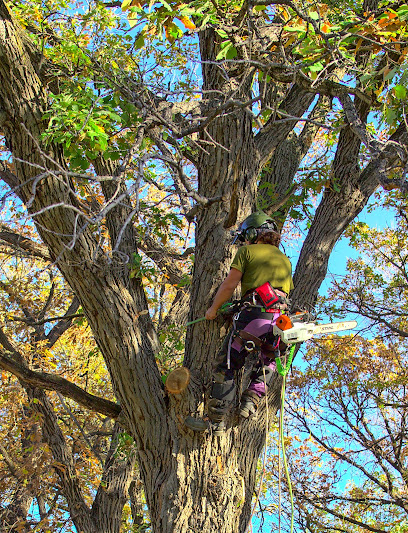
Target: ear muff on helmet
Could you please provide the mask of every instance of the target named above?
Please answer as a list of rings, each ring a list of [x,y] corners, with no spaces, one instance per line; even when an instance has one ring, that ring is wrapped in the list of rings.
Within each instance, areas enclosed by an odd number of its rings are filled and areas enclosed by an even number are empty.
[[[246,240],[250,242],[251,244],[254,243],[257,238],[258,234],[258,232],[256,228],[251,227],[244,230],[241,235],[242,235],[244,241]]]
[[[278,231],[275,222],[271,218],[271,217],[260,211],[253,213],[242,222],[239,228],[237,238],[242,242],[249,241],[251,244],[255,242],[261,230],[272,231]]]

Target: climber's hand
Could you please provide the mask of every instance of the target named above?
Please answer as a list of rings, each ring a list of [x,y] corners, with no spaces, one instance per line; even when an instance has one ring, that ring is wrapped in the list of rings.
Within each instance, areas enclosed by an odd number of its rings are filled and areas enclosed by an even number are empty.
[[[206,311],[205,318],[208,320],[214,320],[217,316],[217,309],[213,309],[215,308],[212,306]]]

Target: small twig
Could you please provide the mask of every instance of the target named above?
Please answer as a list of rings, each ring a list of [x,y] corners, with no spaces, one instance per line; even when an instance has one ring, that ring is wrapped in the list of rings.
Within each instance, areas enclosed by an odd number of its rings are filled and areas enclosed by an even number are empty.
[[[87,444],[92,451],[103,467],[104,466],[104,462],[102,458],[92,444],[79,423],[72,410],[66,402],[62,395],[58,391],[57,395],[62,405],[80,432],[84,439]]]
[[[71,320],[75,318],[81,318],[85,316],[83,313],[77,313],[75,314],[67,315],[34,321],[33,319],[29,319],[15,316],[11,316],[10,318],[12,321],[16,321],[25,323],[30,326],[38,326],[51,322],[63,320]]]

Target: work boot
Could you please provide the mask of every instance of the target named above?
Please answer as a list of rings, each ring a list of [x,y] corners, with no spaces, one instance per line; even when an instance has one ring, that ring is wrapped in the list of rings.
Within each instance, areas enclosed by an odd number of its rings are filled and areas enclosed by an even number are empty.
[[[195,418],[191,416],[187,416],[185,420],[185,425],[190,429],[194,431],[203,432],[208,430],[212,432],[216,436],[222,436],[225,431],[225,421],[223,420],[217,422],[213,422],[209,420],[201,418]]]
[[[201,418],[195,418],[191,416],[187,416],[185,420],[185,424],[188,428],[193,430],[194,431],[204,432],[205,431],[209,429],[211,424],[208,420]]]
[[[217,398],[210,398],[208,405],[208,416],[212,422],[219,422],[224,420],[228,410],[228,406],[225,401],[221,400]]]
[[[247,418],[251,416],[257,412],[258,406],[260,398],[254,391],[246,390],[243,394],[241,400],[239,415],[243,418]]]

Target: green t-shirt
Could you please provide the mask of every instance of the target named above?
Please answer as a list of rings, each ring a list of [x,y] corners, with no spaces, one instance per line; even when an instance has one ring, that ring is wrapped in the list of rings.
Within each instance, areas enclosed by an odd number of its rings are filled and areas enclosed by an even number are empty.
[[[290,261],[278,248],[269,244],[259,243],[243,246],[238,250],[230,267],[235,268],[242,272],[243,276],[241,281],[242,295],[245,295],[248,290],[256,288],[269,281],[275,289],[280,289],[287,294],[293,289],[292,268]]]

